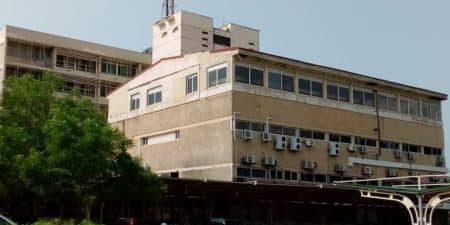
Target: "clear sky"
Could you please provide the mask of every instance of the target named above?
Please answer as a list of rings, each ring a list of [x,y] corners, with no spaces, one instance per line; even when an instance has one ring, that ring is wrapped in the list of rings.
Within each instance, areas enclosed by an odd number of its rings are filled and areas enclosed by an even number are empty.
[[[350,0],[275,0],[177,0],[177,8],[210,16],[214,18],[217,26],[228,22],[233,22],[261,29],[261,50],[267,52],[369,75],[389,80],[450,94],[450,0],[425,1],[421,0],[380,0],[372,1]],[[151,36],[152,24],[161,16],[162,0],[41,0],[37,1],[23,0],[1,0],[0,26],[8,24],[100,43],[141,51],[151,46]],[[450,104],[444,101],[443,110],[447,147],[450,143]],[[447,155],[450,156],[450,149],[446,147]]]

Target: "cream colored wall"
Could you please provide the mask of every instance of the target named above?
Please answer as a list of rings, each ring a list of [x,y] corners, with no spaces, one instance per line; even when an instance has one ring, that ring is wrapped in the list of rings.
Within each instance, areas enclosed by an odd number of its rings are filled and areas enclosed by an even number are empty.
[[[179,172],[181,177],[192,178],[193,174],[201,174],[201,177],[194,178],[221,179],[231,180],[232,168],[232,157],[231,102],[231,93],[224,94],[202,99],[168,108],[163,110],[122,121],[112,125],[123,131],[127,137],[132,138],[134,145],[129,151],[133,156],[141,156],[145,163],[151,167],[153,171],[158,173]],[[162,143],[154,145],[141,145],[140,138],[168,132],[176,130],[180,131],[180,139],[172,142]],[[221,177],[211,171],[211,168],[221,174]]]
[[[233,92],[233,111],[239,112],[239,119],[256,121],[263,123],[268,115],[272,118],[271,123],[299,128],[373,138],[377,140],[377,135],[373,130],[376,126],[376,118],[371,115],[295,102],[268,97],[238,92]],[[333,173],[335,164],[339,163],[347,165],[349,157],[358,157],[375,159],[378,148],[370,147],[367,154],[353,153],[347,151],[348,144],[341,144],[341,155],[337,157],[330,157],[328,151],[328,141],[314,140],[315,147],[309,148],[303,146],[303,150],[297,153],[289,152],[289,150],[279,151],[274,150],[272,143],[266,144],[260,142],[259,133],[255,133],[254,140],[248,142],[238,141],[235,149],[238,156],[235,162],[239,163],[241,158],[246,154],[253,154],[257,156],[258,166],[263,155],[272,155],[276,157],[280,168],[296,171],[300,169],[300,162],[305,159],[318,161],[319,166],[316,172]],[[392,119],[382,118],[381,123],[383,140],[390,140],[428,146],[443,147],[443,136],[442,127],[432,126]],[[436,165],[436,156],[418,154],[413,164],[432,166]],[[394,158],[392,151],[385,150],[379,160],[406,163],[410,163],[405,155],[401,161]],[[349,174],[356,176],[361,176],[361,165],[350,168]],[[385,167],[376,171],[376,175],[385,173]],[[407,175],[407,170],[403,170],[402,175]],[[239,132],[237,137],[241,137]]]
[[[109,122],[114,122],[135,117],[192,101],[226,92],[231,90],[231,70],[233,52],[229,52],[222,54],[218,54],[206,52],[188,55],[179,58],[163,61],[155,65],[150,69],[146,71],[117,90],[108,97],[109,105],[109,114],[108,118]],[[224,64],[228,65],[228,70],[227,83],[211,88],[207,88],[207,68],[220,64]],[[147,90],[151,89],[157,87],[161,87],[162,93],[162,102],[154,105],[146,106],[146,100]],[[195,73],[198,73],[198,92],[186,96],[186,77]],[[130,102],[130,96],[135,93],[140,93],[140,108],[131,112],[129,106]]]
[[[258,30],[246,27],[236,24],[231,23],[231,24],[226,25],[226,28],[230,30],[231,46],[239,46],[244,48],[251,49],[258,51],[259,51],[260,42],[259,37],[259,32]],[[254,45],[250,45],[249,42],[254,43]]]

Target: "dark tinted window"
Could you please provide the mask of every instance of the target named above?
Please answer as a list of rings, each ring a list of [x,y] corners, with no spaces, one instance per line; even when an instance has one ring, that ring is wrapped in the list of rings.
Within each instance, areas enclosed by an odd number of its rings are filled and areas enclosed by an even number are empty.
[[[280,90],[281,90],[281,74],[272,72],[269,72],[269,88]]]
[[[256,169],[252,169],[252,177],[263,178],[267,177],[266,176],[265,170]]]
[[[238,82],[245,83],[249,83],[249,68],[247,67],[237,65],[235,68],[235,81]]]
[[[226,46],[230,46],[231,43],[230,38],[219,35],[214,34],[213,40],[214,44],[222,45]]]
[[[338,87],[333,85],[327,85],[327,98],[330,99],[334,100],[338,100]]]
[[[316,132],[316,130],[313,134],[313,139],[324,140],[325,138],[325,134],[322,132]]]
[[[363,92],[358,90],[354,90],[353,93],[353,102],[354,104],[363,105],[364,101],[364,96]]]
[[[250,76],[251,84],[260,86],[264,86],[264,71],[262,70],[252,68],[250,72]]]
[[[250,177],[251,173],[251,170],[248,168],[237,168],[237,176],[246,177]]]
[[[306,130],[300,130],[300,137],[305,138],[312,138],[312,131]]]
[[[282,79],[282,86],[284,87],[282,87],[284,91],[293,92],[294,92],[294,78],[290,76],[284,76],[283,74]]]
[[[349,102],[350,98],[349,91],[350,93],[349,88],[343,87],[339,87],[339,101],[345,102]]]
[[[294,136],[296,136],[296,129],[294,128],[283,128],[282,131],[283,135]]]
[[[319,97],[323,97],[323,84],[319,82],[313,81],[312,82],[312,96]]]
[[[310,86],[311,82],[309,80],[303,79],[299,79],[299,93],[306,94],[306,95],[310,95]]]

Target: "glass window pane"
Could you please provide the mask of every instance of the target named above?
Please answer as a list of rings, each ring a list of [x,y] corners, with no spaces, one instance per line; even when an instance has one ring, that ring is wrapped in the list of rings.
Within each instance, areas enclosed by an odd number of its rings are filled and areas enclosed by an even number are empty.
[[[430,117],[435,120],[440,121],[440,109],[439,105],[432,104],[430,107]]]
[[[283,127],[282,130],[282,134],[285,135],[292,136],[296,136],[296,129],[294,128],[289,128]]]
[[[215,70],[211,71],[209,71],[208,74],[208,87],[212,87],[217,85],[217,71]]]
[[[351,143],[351,136],[341,135],[340,140],[341,138],[341,142],[346,143]]]
[[[157,92],[155,98],[155,102],[158,103],[156,102],[161,102],[162,100],[162,92]]]
[[[376,96],[378,97],[378,104],[377,104],[380,110],[387,110],[387,96],[380,95]]]
[[[197,76],[194,76],[193,79],[192,84],[193,82],[193,92],[196,92],[198,89],[197,78],[198,80]]]
[[[401,113],[408,114],[408,100],[404,99],[400,99],[400,111]]]
[[[308,80],[303,79],[299,79],[298,86],[299,84],[299,93],[307,95],[310,95],[311,93],[311,87],[310,89],[311,82]]]
[[[409,114],[418,116],[419,114],[419,104],[418,100],[409,100]]]
[[[294,78],[290,76],[287,76],[283,75],[282,78],[282,88],[284,91],[293,92],[294,92]]]
[[[323,84],[320,82],[312,81],[312,95],[318,97],[323,97]]]
[[[271,125],[269,127],[269,132],[275,134],[280,134],[281,136],[282,132],[282,128],[281,126]]]
[[[188,78],[187,80],[186,78],[186,91],[187,93],[191,93],[193,90],[193,85],[192,80],[193,80],[192,78]]]
[[[374,106],[374,95],[373,93],[365,92],[364,93],[364,105],[369,106]]]
[[[312,131],[306,130],[300,130],[300,137],[305,138],[312,138]]]
[[[249,68],[247,67],[237,65],[235,68],[235,80],[236,82],[245,83],[249,84]]]
[[[354,90],[353,93],[353,102],[354,104],[363,105],[363,92],[358,90]]]
[[[360,145],[365,145],[366,143],[365,142],[365,138],[359,137],[355,137],[355,144]]]
[[[338,86],[332,85],[327,85],[327,95],[328,99],[337,100],[338,100]]]
[[[376,140],[372,139],[366,139],[366,145],[369,146],[375,147],[376,145]]]
[[[250,73],[251,83],[251,84],[260,86],[264,86],[264,72],[263,70],[255,69],[251,69]]]
[[[426,118],[429,118],[430,116],[430,104],[425,102],[422,102],[421,106],[422,108],[421,113],[422,111],[422,116]]]
[[[227,75],[227,68],[225,67],[218,70],[218,84],[221,84],[226,83]]]
[[[349,102],[350,98],[349,92],[349,88],[343,87],[339,87],[339,101],[345,102]]]
[[[317,131],[313,132],[313,139],[322,140],[326,139],[325,138],[325,134],[322,132],[315,132]]]
[[[269,72],[269,88],[280,90],[281,90],[281,74],[272,72]]]
[[[395,97],[389,97],[387,98],[388,102],[388,111],[395,112],[397,112],[397,98]]]
[[[236,121],[236,129],[250,129],[250,122],[244,121],[238,121],[240,120]]]
[[[340,142],[340,135],[335,134],[331,134],[330,132],[329,137],[329,141],[334,142]]]

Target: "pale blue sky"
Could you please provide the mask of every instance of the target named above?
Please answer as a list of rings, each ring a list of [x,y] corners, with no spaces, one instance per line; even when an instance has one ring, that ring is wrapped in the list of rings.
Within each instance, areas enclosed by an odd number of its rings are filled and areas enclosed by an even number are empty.
[[[179,0],[176,8],[211,16],[215,19],[216,25],[220,25],[224,22],[233,22],[261,29],[261,50],[267,52],[369,75],[385,79],[450,94],[450,0],[425,1],[421,0],[380,0],[372,1],[350,0],[328,1],[312,0],[308,1],[298,0]],[[161,16],[162,0],[41,0],[37,1],[23,0],[1,0],[0,26],[8,24],[140,51],[151,45],[151,31],[153,22]],[[450,104],[446,101],[443,105],[443,115],[446,131],[450,130]],[[450,133],[446,132],[446,144],[450,143]]]

